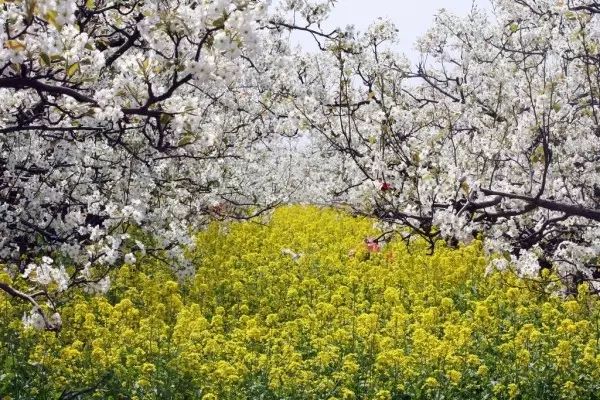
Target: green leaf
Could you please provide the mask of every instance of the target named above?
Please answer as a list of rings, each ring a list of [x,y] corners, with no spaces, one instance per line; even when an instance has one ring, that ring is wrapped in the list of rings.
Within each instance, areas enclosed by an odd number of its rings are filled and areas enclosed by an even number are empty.
[[[8,40],[6,43],[6,47],[13,50],[24,50],[26,49],[25,45],[21,42],[17,40]]]
[[[21,72],[21,65],[19,64],[12,63],[11,62],[10,67],[15,73],[20,74]]]
[[[86,0],[86,1],[85,5],[88,10],[93,10],[95,7],[95,0]]]
[[[67,77],[71,78],[76,72],[80,71],[80,65],[78,62],[69,66],[66,71]]]
[[[534,150],[531,157],[531,162],[535,164],[542,162],[544,159],[544,149],[542,145],[538,145]]]
[[[180,140],[179,139],[178,146],[184,146],[193,143],[195,138],[193,134],[188,133],[184,135],[183,136]]]
[[[465,181],[462,181],[460,184],[460,188],[465,192],[463,193],[469,194],[470,190],[471,189],[469,184]]]
[[[162,125],[166,125],[167,124],[172,120],[172,116],[168,114],[164,113],[160,115],[160,122]]]
[[[56,10],[51,10],[46,13],[46,20],[55,27],[57,28],[61,28],[60,27],[56,21],[58,14]]]
[[[46,53],[40,53],[40,60],[44,65],[49,66],[51,65],[51,60],[48,54]]]
[[[212,21],[212,26],[215,28],[223,28],[226,20],[226,16],[223,16],[219,18]]]

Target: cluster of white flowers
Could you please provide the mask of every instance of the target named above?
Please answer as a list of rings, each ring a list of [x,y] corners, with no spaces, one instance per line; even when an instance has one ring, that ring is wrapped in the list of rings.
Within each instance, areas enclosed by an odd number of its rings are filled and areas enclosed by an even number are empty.
[[[23,273],[23,277],[40,284],[46,286],[50,285],[51,283],[55,283],[59,291],[65,291],[68,287],[69,277],[63,265],[57,266],[53,265],[53,260],[49,257],[43,256],[40,264],[32,263],[28,264]]]
[[[527,251],[521,250],[519,256],[512,256],[512,264],[515,265],[520,276],[529,277],[534,277],[538,276],[540,268],[539,259],[539,255],[534,251]]]
[[[22,320],[23,326],[31,328],[41,330],[46,329],[50,327],[53,329],[59,329],[62,324],[62,319],[59,313],[55,312],[46,320],[40,309],[36,306],[29,312],[24,313]],[[46,326],[49,324],[51,326]]]
[[[473,237],[470,232],[470,228],[468,220],[466,219],[464,215],[459,215],[452,209],[446,209],[444,210],[440,210],[434,213],[433,222],[434,225],[439,227],[440,229],[441,236],[447,238],[455,238],[460,241],[467,242],[473,239]]]
[[[199,61],[188,61],[188,71],[193,75],[195,80],[201,82],[209,81],[216,68],[215,61],[213,57],[206,57]]]
[[[42,314],[38,310],[36,307],[29,312],[24,314],[22,320],[23,325],[27,327],[32,327],[30,328],[41,330],[46,328],[46,323]]]

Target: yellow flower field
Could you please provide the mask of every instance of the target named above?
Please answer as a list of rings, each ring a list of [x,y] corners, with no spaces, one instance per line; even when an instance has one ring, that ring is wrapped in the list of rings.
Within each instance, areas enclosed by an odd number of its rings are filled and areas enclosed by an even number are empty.
[[[560,297],[553,288],[551,275],[524,282],[508,272],[485,274],[487,261],[478,242],[454,250],[439,243],[432,256],[424,243],[390,242],[377,251],[369,250],[364,240],[379,236],[372,220],[355,218],[334,210],[296,206],[277,209],[269,220],[214,224],[198,235],[196,245],[189,255],[196,268],[195,275],[181,282],[170,269],[149,257],[139,257],[138,265],[121,267],[114,273],[111,291],[105,296],[94,296],[81,292],[62,300],[63,329],[58,333],[24,329],[20,320],[26,306],[0,293],[0,398],[215,399],[594,399],[600,392],[600,309],[597,298],[580,286],[577,297]]]

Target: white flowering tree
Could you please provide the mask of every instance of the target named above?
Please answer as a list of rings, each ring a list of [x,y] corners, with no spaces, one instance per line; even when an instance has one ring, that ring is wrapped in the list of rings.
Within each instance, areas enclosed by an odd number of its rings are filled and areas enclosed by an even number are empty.
[[[135,262],[136,254],[166,255],[172,260],[181,260],[182,246],[191,244],[190,234],[204,224],[209,216],[247,218],[285,200],[297,190],[304,175],[294,173],[295,136],[299,130],[288,120],[284,105],[294,89],[288,73],[293,70],[284,34],[295,26],[284,14],[271,20],[267,13],[268,2],[260,0],[177,1],[173,0],[18,0],[0,2],[0,224],[0,266],[21,285],[0,282],[2,291],[30,302],[35,308],[26,321],[48,329],[59,329],[59,315],[48,316],[64,292],[76,285],[99,291],[108,289],[108,271],[115,265]],[[321,6],[294,1],[282,7],[310,15]]]
[[[434,243],[441,237],[454,244],[483,234],[488,249],[506,256],[495,261],[500,268],[513,260],[522,275],[536,275],[541,268],[554,268],[572,284],[587,279],[600,291],[598,261],[600,246],[600,4],[592,1],[531,0],[494,0],[491,12],[475,9],[463,19],[441,10],[434,25],[417,43],[422,60],[414,67],[390,50],[397,33],[391,24],[381,21],[359,38],[352,32],[327,43],[327,52],[310,62],[310,67],[304,69],[305,79],[318,83],[314,93],[295,102],[304,122],[322,137],[319,143],[328,172],[337,173],[331,192],[360,211],[409,228]]]

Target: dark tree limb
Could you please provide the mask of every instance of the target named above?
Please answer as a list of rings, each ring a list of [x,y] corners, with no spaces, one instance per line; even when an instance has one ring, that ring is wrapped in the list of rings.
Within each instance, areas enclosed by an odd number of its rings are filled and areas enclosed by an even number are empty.
[[[521,200],[533,205],[553,211],[562,212],[571,216],[577,216],[582,217],[596,221],[600,221],[600,210],[588,208],[582,206],[562,203],[529,196],[509,193],[490,190],[488,189],[480,189],[484,194],[489,195],[500,196],[506,198]]]
[[[57,325],[50,322],[46,315],[42,310],[38,303],[33,296],[20,291],[5,283],[0,282],[0,289],[12,296],[26,301],[33,305],[35,311],[41,316],[43,320],[45,325],[45,329],[49,331],[59,331],[61,327]]]

